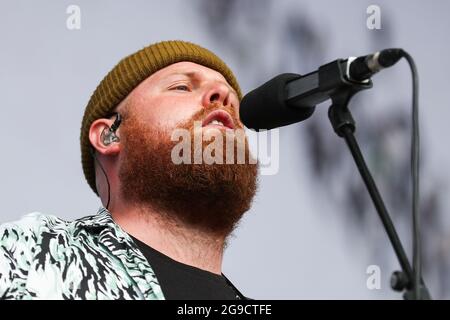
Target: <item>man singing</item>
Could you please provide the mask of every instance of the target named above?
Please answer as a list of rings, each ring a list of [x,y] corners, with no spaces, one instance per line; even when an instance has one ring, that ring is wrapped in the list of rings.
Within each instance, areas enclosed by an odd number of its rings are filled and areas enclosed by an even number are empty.
[[[232,72],[221,59],[211,52],[197,45],[181,41],[166,41],[151,45],[121,60],[104,78],[93,93],[86,108],[82,122],[80,140],[83,171],[90,187],[100,198],[103,205],[97,214],[68,222],[54,216],[32,213],[13,223],[0,225],[0,298],[7,299],[240,299],[245,298],[222,273],[223,254],[227,239],[245,212],[249,209],[256,191],[258,167],[251,155],[239,116],[240,88]]]

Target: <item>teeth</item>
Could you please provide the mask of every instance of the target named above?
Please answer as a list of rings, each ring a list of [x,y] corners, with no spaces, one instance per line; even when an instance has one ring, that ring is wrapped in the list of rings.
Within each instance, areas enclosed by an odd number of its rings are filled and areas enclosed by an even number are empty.
[[[223,126],[224,125],[221,121],[215,120],[214,119],[211,123],[211,124],[222,125]]]

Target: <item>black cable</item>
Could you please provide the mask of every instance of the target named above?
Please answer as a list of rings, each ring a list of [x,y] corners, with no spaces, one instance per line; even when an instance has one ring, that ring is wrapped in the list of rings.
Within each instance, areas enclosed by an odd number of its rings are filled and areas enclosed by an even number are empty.
[[[108,177],[105,170],[104,169],[100,162],[97,158],[94,150],[92,148],[91,150],[91,154],[94,160],[95,161],[96,161],[105,176],[107,184],[108,192],[108,198],[106,206],[107,211],[108,210],[110,202],[110,185]],[[97,191],[98,193],[98,190]]]
[[[100,167],[106,179],[108,190],[108,198],[106,207],[107,211],[109,209],[110,199],[110,185],[108,177],[105,170],[96,156],[95,151],[92,147],[91,150],[91,154],[94,160]],[[109,130],[110,132],[115,133],[122,121],[122,118],[120,114],[121,113],[115,112],[108,116],[108,118],[109,118],[113,116],[117,116],[114,122],[111,126]]]
[[[407,52],[403,51],[403,55],[407,61],[410,67],[412,75],[412,125],[411,148],[411,165],[412,187],[413,191],[412,200],[413,245],[413,269],[414,277],[412,283],[416,299],[421,300],[421,275],[422,271],[421,260],[420,222],[419,183],[419,171],[420,149],[419,123],[418,100],[418,96],[419,82],[417,69],[414,60]]]

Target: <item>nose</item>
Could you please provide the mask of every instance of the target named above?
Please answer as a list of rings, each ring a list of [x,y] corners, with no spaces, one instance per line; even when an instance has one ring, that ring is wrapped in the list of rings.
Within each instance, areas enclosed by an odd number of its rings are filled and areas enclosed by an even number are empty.
[[[229,87],[224,83],[218,82],[220,81],[216,81],[212,83],[211,84],[208,89],[205,93],[203,97],[202,102],[205,107],[214,102],[216,102],[222,104],[223,106],[227,106],[230,102],[230,92],[231,94]]]

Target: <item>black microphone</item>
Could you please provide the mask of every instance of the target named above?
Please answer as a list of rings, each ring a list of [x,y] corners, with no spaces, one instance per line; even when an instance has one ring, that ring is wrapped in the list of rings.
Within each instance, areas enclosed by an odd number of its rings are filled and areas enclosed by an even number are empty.
[[[256,89],[246,94],[243,98],[240,105],[240,119],[247,128],[258,130],[263,129],[271,129],[291,124],[302,121],[308,118],[313,114],[315,107],[305,108],[295,108],[288,104],[286,90],[287,85],[291,82],[301,78],[301,75],[286,73],[277,76]]]
[[[356,91],[372,87],[370,77],[377,72],[394,64],[403,56],[404,51],[400,49],[387,49],[376,53],[356,58],[339,59],[322,66],[316,71],[303,76],[297,74],[287,73],[279,75],[245,95],[240,103],[240,119],[246,127],[257,130],[270,129],[288,125],[308,119],[313,114],[316,105],[335,96],[344,90],[349,90],[350,86],[357,87]]]

